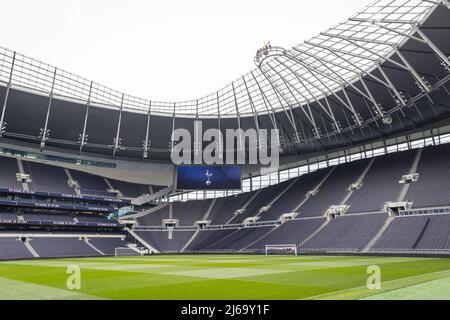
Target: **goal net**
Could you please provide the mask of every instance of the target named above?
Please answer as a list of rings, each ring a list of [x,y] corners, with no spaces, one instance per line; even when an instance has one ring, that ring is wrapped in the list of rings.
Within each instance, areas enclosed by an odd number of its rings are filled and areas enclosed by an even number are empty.
[[[265,248],[265,254],[268,255],[296,255],[296,257],[298,253],[297,250],[297,245],[293,244],[289,244],[291,245],[266,245]]]
[[[118,247],[120,248],[115,248],[115,257],[126,256],[142,256],[142,254],[141,254],[135,250],[132,249],[128,247]]]

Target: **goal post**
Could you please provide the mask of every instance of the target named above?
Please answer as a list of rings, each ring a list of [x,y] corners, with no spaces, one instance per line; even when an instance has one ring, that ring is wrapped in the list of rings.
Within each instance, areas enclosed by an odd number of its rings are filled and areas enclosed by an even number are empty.
[[[115,248],[115,257],[128,256],[142,256],[143,254],[138,252],[137,250],[132,249],[128,247],[117,247],[119,248]]]
[[[265,255],[293,255],[297,256],[298,255],[297,246],[296,244],[288,244],[286,245],[266,245],[265,248]]]

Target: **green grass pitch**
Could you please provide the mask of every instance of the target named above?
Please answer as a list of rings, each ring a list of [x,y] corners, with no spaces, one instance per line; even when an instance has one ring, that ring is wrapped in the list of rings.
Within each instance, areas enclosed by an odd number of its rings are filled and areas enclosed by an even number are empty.
[[[266,300],[325,299],[450,299],[450,259],[440,258],[361,257],[307,256],[191,255],[162,255],[158,256],[139,257],[60,259],[0,262],[0,299],[182,299],[225,299],[248,300],[262,299]],[[67,290],[67,268],[71,265],[79,266],[81,271],[81,288],[77,290]],[[378,265],[381,271],[381,290],[369,290],[366,285],[369,275],[366,268],[371,265]]]

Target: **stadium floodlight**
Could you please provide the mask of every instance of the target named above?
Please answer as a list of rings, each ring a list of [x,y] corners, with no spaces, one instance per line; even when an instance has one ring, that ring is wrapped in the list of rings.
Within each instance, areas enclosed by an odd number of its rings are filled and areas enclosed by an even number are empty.
[[[388,115],[382,118],[382,120],[383,124],[387,125],[391,125],[393,121],[392,117],[389,115]]]
[[[297,245],[295,244],[288,244],[286,245],[266,245],[265,248],[265,255],[272,255],[270,254],[277,255],[292,255],[292,254],[296,256],[298,255]]]

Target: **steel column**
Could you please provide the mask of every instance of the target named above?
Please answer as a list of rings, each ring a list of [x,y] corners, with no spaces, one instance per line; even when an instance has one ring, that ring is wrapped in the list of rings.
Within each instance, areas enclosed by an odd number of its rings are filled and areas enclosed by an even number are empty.
[[[15,64],[16,56],[16,52],[14,52],[13,55],[12,63],[8,82],[6,89],[5,97],[4,101],[1,115],[0,120],[0,138],[2,137],[5,132],[6,128],[6,124],[4,121],[5,114],[9,97],[9,94],[11,89],[13,72]]]

